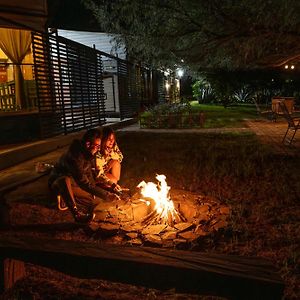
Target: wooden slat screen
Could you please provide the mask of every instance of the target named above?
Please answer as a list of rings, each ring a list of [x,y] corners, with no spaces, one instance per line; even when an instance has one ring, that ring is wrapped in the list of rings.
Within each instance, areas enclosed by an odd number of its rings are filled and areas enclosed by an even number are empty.
[[[83,129],[99,126],[105,123],[104,94],[102,76],[103,69],[101,57],[96,50],[59,36],[44,35],[33,32],[33,47],[35,66],[35,75],[37,83],[38,100],[41,125],[41,137],[48,137],[63,133],[65,134]]]
[[[35,77],[37,85],[37,94],[40,119],[41,138],[63,134],[99,126],[105,123],[107,117],[113,114],[121,119],[133,117],[137,115],[143,105],[149,106],[160,102],[163,97],[161,93],[163,86],[163,77],[162,73],[118,58],[111,55],[56,35],[37,33],[32,33],[32,43],[34,59]],[[104,81],[108,78],[106,90],[104,90]]]
[[[139,111],[141,100],[138,96],[140,95],[140,91],[137,90],[138,85],[137,82],[137,67],[129,62],[118,60],[118,82],[119,90],[120,112],[120,118],[123,119],[127,118],[134,117]]]

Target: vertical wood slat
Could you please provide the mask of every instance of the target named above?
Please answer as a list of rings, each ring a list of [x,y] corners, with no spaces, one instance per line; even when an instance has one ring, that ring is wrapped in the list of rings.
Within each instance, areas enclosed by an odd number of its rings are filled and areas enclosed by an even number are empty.
[[[105,123],[104,108],[104,96],[103,85],[101,75],[103,71],[102,62],[96,50],[61,37],[37,33],[33,33],[33,47],[35,63],[35,73],[37,84],[38,97],[41,131],[41,137],[48,137],[57,135],[62,133],[66,134],[76,131],[88,128],[96,127]]]
[[[84,129],[100,126],[106,122],[106,96],[104,89],[103,76],[104,70],[103,59],[115,61],[117,68],[112,76],[116,76],[118,89],[115,91],[112,85],[114,102],[117,94],[119,101],[119,114],[121,119],[133,117],[137,115],[140,110],[141,106],[149,106],[159,103],[163,98],[161,92],[163,85],[163,77],[161,72],[149,69],[129,62],[100,51],[56,35],[37,33],[32,33],[32,41],[34,57],[35,73],[41,133],[42,138],[65,134]],[[113,108],[116,113],[115,101]],[[108,106],[107,110],[112,110]]]

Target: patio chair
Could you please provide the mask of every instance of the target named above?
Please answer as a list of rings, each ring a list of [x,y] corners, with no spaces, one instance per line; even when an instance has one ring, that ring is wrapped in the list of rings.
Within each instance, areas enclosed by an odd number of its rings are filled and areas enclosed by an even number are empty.
[[[291,130],[293,132],[291,137],[288,143],[290,145],[292,142],[298,129],[300,128],[300,118],[298,117],[294,117],[290,114],[286,105],[284,102],[280,102],[279,105],[282,111],[282,116],[286,119],[288,123],[288,127],[282,141],[282,143],[285,143],[285,140],[288,139],[288,134]]]
[[[269,120],[273,120],[271,121],[276,122],[276,114],[270,109],[266,110],[262,110],[258,103],[255,99],[253,99],[257,112],[258,115],[264,117],[265,117]]]

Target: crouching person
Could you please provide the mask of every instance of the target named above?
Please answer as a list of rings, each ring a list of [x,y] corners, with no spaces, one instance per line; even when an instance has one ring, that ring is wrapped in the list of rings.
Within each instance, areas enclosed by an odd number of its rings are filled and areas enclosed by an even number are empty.
[[[60,195],[74,216],[75,221],[86,223],[90,222],[93,218],[93,209],[104,200],[116,200],[117,196],[97,186],[95,178],[95,155],[101,146],[101,132],[96,129],[89,129],[84,135],[81,140],[74,140],[70,146],[66,153],[64,153],[54,167],[49,178],[49,186],[51,190]],[[82,210],[78,207],[83,207]]]

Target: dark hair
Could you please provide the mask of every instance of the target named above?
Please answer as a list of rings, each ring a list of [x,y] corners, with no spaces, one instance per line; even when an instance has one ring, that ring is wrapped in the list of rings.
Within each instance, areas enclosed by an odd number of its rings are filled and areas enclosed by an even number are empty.
[[[100,131],[97,129],[90,129],[86,131],[82,138],[82,140],[84,143],[88,142],[92,142],[99,138],[101,139],[101,131]]]
[[[107,127],[103,127],[102,131],[101,146],[101,153],[104,154],[106,143],[110,135],[113,134],[115,138],[116,141],[116,138],[114,130],[110,127],[106,126]]]

